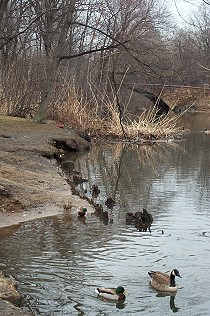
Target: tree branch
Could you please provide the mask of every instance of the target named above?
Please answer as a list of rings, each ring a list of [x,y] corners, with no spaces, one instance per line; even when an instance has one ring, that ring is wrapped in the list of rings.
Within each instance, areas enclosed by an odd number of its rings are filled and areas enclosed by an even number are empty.
[[[150,68],[153,72],[154,73],[156,73],[152,69],[149,64],[144,63],[141,61],[135,56],[134,55],[129,48],[127,48],[125,44],[129,42],[129,40],[126,41],[121,43],[120,41],[115,38],[111,35],[95,27],[79,22],[73,22],[73,24],[75,24],[89,28],[93,30],[97,31],[103,35],[107,36],[108,37],[115,42],[116,42],[120,45],[117,46],[122,46],[129,55],[142,66],[142,68],[146,67]],[[110,48],[106,49],[107,50]],[[82,55],[84,54],[83,52]],[[101,51],[100,49],[99,51]],[[68,59],[70,59],[69,57]]]
[[[17,33],[9,38],[6,39],[5,37],[1,38],[0,39],[0,40],[5,39],[7,40],[0,46],[0,50],[2,50],[5,45],[6,45],[15,38],[24,33],[30,28],[30,26],[38,20],[39,20],[41,16],[42,16],[48,11],[57,10],[56,8],[52,8],[48,10],[43,12],[40,14],[33,20],[29,23],[25,29]]]
[[[77,24],[78,25],[83,26],[96,31],[109,38],[115,42],[116,42],[121,45],[123,46],[123,43],[122,43],[111,35],[101,30],[96,27],[91,26],[80,22],[73,22],[73,24]],[[125,43],[128,42],[127,40]]]
[[[205,4],[210,5],[210,2],[207,0],[202,0]]]
[[[198,63],[199,66],[204,69],[210,71],[210,69]]]
[[[67,55],[59,56],[60,60],[66,59],[70,59],[81,56],[88,54],[94,53],[95,52],[99,52],[103,51],[108,50],[119,47],[119,46],[123,46],[124,44],[128,42],[129,41],[127,41],[122,43],[118,42],[120,43],[113,45],[111,45],[104,47],[93,49],[86,51],[81,52],[76,54],[71,55]]]

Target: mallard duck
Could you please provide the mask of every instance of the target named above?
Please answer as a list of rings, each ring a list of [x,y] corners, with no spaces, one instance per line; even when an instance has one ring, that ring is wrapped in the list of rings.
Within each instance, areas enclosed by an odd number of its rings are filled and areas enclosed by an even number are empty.
[[[115,290],[115,288],[106,288],[102,287],[95,289],[95,291],[98,295],[99,297],[112,300],[117,300],[115,301],[121,300],[125,300],[125,290],[122,286],[118,286]]]
[[[173,292],[177,291],[177,287],[175,283],[175,276],[181,277],[178,270],[177,269],[173,269],[170,274],[170,276],[166,273],[161,272],[157,271],[151,271],[147,273],[149,274],[152,287],[160,291],[167,292]]]
[[[100,193],[100,190],[97,185],[93,185],[92,188],[92,196],[93,198],[97,198]]]
[[[105,202],[105,205],[109,208],[113,208],[113,207],[115,204],[115,202],[113,198],[110,197],[109,196]]]
[[[143,213],[141,217],[144,224],[145,223],[152,223],[153,222],[153,218],[151,214],[150,213],[149,214],[147,210],[143,208]]]
[[[86,216],[87,210],[88,209],[84,207],[80,207],[78,210],[78,215],[79,217],[83,217]]]

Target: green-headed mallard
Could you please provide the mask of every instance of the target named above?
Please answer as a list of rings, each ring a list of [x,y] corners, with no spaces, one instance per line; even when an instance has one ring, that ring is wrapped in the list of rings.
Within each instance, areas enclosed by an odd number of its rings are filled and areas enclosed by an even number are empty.
[[[84,207],[80,207],[78,210],[78,215],[79,217],[83,217],[86,216],[87,210],[88,209]]]
[[[102,287],[95,289],[95,291],[98,295],[99,297],[104,298],[110,300],[114,300],[116,301],[121,300],[125,300],[125,289],[121,286],[116,287],[118,288],[106,288]]]
[[[161,272],[157,271],[151,271],[147,273],[149,274],[152,287],[160,291],[167,292],[173,292],[177,291],[177,287],[175,283],[175,276],[181,277],[178,270],[177,269],[173,269],[169,275],[166,273]]]

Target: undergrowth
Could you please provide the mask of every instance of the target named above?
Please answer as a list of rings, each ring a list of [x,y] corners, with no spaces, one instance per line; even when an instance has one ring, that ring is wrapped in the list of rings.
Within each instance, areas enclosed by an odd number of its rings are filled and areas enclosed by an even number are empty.
[[[53,112],[53,118],[66,124],[80,131],[88,134],[92,137],[102,137],[118,139],[128,139],[133,141],[137,141],[143,138],[146,139],[155,139],[166,138],[171,135],[177,134],[180,130],[177,126],[177,122],[181,116],[169,113],[158,118],[156,116],[157,112],[157,108],[155,105],[150,111],[144,111],[142,114],[131,119],[131,115],[127,112],[128,104],[121,104],[119,108],[119,101],[113,88],[111,97],[106,94],[108,93],[97,91],[96,88],[93,92],[93,87],[90,83],[90,92],[89,96],[85,95],[84,91],[77,89],[74,82],[66,87],[62,94],[66,96],[65,101],[56,103]]]

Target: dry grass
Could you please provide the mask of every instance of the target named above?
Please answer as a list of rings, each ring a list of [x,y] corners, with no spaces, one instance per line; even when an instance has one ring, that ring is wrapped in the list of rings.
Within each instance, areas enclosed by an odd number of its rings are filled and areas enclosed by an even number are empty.
[[[178,126],[177,128],[177,123],[180,117],[180,115],[171,115],[170,111],[167,115],[165,115],[161,116],[157,121],[156,118],[156,108],[154,107],[153,109],[149,111],[145,111],[139,116],[137,120],[131,121],[130,120],[130,124],[126,124],[125,129],[127,134],[129,138],[133,139],[137,139],[141,137],[152,138],[166,138],[169,136],[176,134],[181,130]]]
[[[104,91],[99,91],[97,87],[90,81],[88,92],[76,88],[75,81],[71,83],[64,82],[63,88],[60,88],[60,95],[63,96],[62,101],[55,102],[54,111],[51,106],[51,117],[68,125],[80,131],[87,133],[93,137],[102,137],[118,139],[127,139],[133,141],[138,141],[141,139],[154,139],[165,138],[178,132],[177,123],[179,116],[169,114],[161,117],[156,121],[156,107],[149,111],[144,112],[134,120],[129,118],[131,115],[127,112],[128,104],[124,104],[120,103],[121,113],[119,111],[119,104],[118,97],[121,84],[117,92],[110,83],[111,91],[109,95]],[[130,102],[131,96],[128,102]]]

